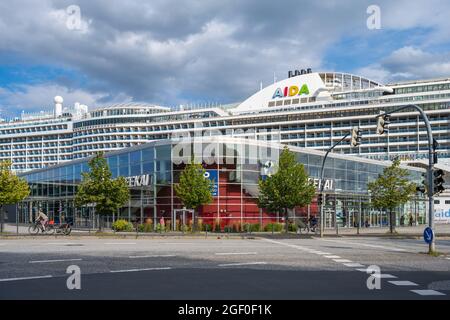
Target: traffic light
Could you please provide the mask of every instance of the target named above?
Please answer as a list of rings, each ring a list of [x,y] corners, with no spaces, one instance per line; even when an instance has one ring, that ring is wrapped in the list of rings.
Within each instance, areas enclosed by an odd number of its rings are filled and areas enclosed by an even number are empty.
[[[438,149],[439,144],[436,139],[433,138],[433,146],[432,144],[433,150],[433,163],[436,164],[438,163],[438,158],[436,150]]]
[[[353,127],[351,133],[351,143],[350,143],[352,147],[356,147],[356,146],[360,145],[361,141],[361,130],[357,127]]]
[[[426,173],[422,173],[422,182],[416,186],[416,192],[418,192],[425,193],[427,190],[427,182],[426,177],[427,179],[427,175]]]
[[[443,185],[444,183],[444,177],[443,179],[444,173],[442,169],[438,169],[433,172],[434,177],[433,186],[433,192],[434,194],[438,194],[444,191],[445,189]]]
[[[377,119],[377,124],[376,133],[380,135],[381,135],[388,131],[388,128],[385,127],[388,126],[390,122],[389,116],[387,115],[383,115],[385,116],[379,116]]]
[[[318,205],[321,205],[322,203],[323,196],[321,193],[319,195],[318,193],[317,200]]]

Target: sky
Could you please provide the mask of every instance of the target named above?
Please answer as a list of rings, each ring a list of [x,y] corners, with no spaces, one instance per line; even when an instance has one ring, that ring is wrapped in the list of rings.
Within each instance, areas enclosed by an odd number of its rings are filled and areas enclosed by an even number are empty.
[[[353,73],[384,83],[415,79],[450,77],[450,1],[440,0],[412,1],[351,0],[321,1],[286,0],[271,1],[257,0],[187,0],[155,0],[149,1],[127,0],[70,0],[66,1],[40,0],[2,0],[0,4],[0,117],[14,117],[23,112],[33,112],[52,109],[54,96],[62,95],[65,106],[72,106],[76,101],[87,105],[92,109],[114,103],[131,102],[144,102],[167,106],[194,104],[230,103],[242,101],[259,89],[261,81],[264,86],[287,77],[288,70],[311,68],[315,71],[335,71]],[[371,9],[371,5],[378,6],[379,14]]]

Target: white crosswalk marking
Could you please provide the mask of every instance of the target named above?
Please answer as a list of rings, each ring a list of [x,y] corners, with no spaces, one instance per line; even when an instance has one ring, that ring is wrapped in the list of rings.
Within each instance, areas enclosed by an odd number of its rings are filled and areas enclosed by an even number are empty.
[[[397,278],[396,276],[389,274],[372,274],[373,277],[378,278],[386,279],[387,278]]]
[[[415,283],[410,281],[388,281],[389,283],[399,286],[417,286],[419,285]]]
[[[384,279],[393,278],[397,278],[396,276],[389,274],[371,274],[373,277],[378,278]],[[367,272],[367,268],[362,268],[358,269],[354,269],[358,271],[359,271],[367,273],[365,272]]]
[[[410,291],[420,295],[423,296],[443,295],[447,295],[446,294],[438,291],[427,289],[425,290],[410,290]]]
[[[168,270],[172,268],[170,267],[157,267],[155,268],[147,268],[137,269],[119,270],[112,270],[109,272],[113,273],[130,272],[146,271],[161,270]]]

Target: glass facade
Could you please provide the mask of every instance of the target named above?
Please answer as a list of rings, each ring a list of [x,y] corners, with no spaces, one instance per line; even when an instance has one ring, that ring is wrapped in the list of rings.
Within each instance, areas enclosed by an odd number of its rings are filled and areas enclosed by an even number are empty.
[[[119,218],[123,218],[135,223],[153,222],[155,226],[163,216],[166,223],[176,229],[180,222],[179,210],[183,207],[174,190],[174,183],[178,183],[180,174],[193,155],[201,155],[200,161],[214,184],[213,202],[198,209],[199,218],[205,223],[212,225],[219,223],[222,227],[247,223],[257,223],[263,226],[271,222],[283,222],[280,214],[258,208],[256,201],[258,194],[258,180],[268,174],[268,162],[276,166],[278,157],[283,145],[248,139],[236,139],[225,137],[216,138],[210,137],[197,144],[168,140],[154,142],[105,154],[109,166],[114,177],[125,176],[130,183],[130,201],[113,216],[103,217],[106,226],[110,226],[113,221]],[[385,226],[388,220],[386,214],[372,208],[366,184],[377,177],[387,164],[382,162],[336,154],[330,154],[325,164],[325,179],[332,186],[325,190],[326,200],[324,208],[326,227],[355,227],[358,223]],[[82,159],[45,169],[36,170],[21,174],[28,182],[31,190],[30,196],[18,205],[20,222],[27,223],[32,220],[40,207],[57,223],[64,220],[71,223],[76,227],[95,227],[98,223],[98,218],[91,207],[76,208],[73,199],[81,179],[81,172],[88,172],[88,159]],[[298,161],[304,165],[311,178],[318,182],[324,153],[314,150],[292,147]],[[425,203],[423,198],[418,196],[397,211],[406,215],[413,214],[415,221],[425,223]],[[290,212],[290,219],[304,219],[312,215],[319,216],[319,211],[316,198],[308,207],[296,208]],[[408,167],[411,180],[420,183],[422,178],[423,169]]]

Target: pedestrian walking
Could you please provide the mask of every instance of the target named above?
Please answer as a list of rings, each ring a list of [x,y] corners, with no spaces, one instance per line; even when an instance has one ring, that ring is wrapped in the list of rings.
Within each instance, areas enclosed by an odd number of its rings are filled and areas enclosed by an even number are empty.
[[[403,214],[400,219],[400,226],[404,226],[405,221],[405,217]]]

